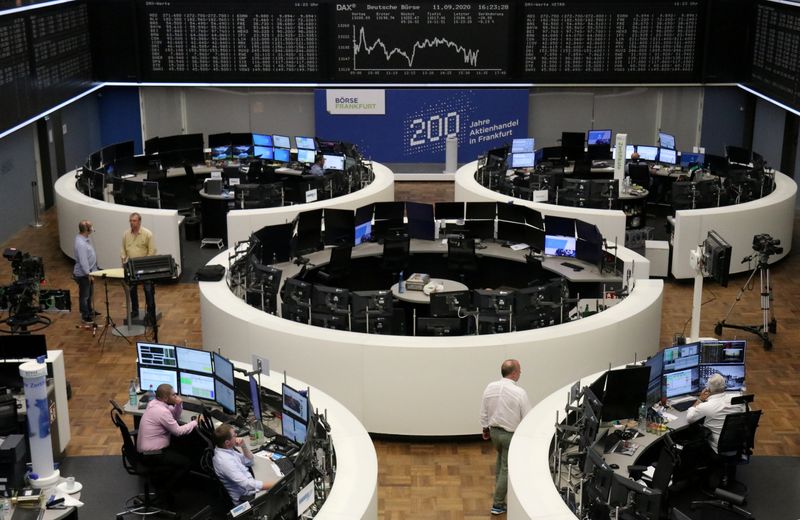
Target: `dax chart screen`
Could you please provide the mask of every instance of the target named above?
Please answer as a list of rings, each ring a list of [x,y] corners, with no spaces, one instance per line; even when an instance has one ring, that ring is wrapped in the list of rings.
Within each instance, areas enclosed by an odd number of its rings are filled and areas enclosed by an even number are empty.
[[[335,4],[335,79],[341,81],[362,79],[371,81],[436,80],[497,80],[509,75],[509,47],[508,38],[511,22],[510,4],[506,3],[491,4],[406,2],[408,3],[371,3]]]

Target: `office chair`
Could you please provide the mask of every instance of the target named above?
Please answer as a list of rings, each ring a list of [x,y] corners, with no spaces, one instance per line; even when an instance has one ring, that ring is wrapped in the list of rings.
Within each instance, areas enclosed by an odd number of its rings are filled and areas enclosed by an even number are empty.
[[[651,181],[651,177],[649,165],[641,163],[632,163],[628,165],[628,174],[631,179],[632,184],[635,184],[647,190],[650,190]]]
[[[693,517],[684,516],[687,518],[698,520],[721,520],[754,519],[753,515],[748,511],[742,507],[745,502],[745,497],[717,488],[714,492],[715,500],[692,501],[691,506]],[[680,516],[677,520],[682,520]]]
[[[206,448],[201,456],[200,462],[200,466],[205,476],[214,483],[214,487],[225,510],[233,509],[234,505],[227,491],[215,471],[213,466],[214,446],[212,442],[211,447]]]
[[[410,237],[406,234],[397,234],[387,233],[384,239],[382,261],[382,269],[396,275],[407,268],[409,260],[410,242]]]
[[[736,469],[740,464],[748,464],[753,451],[755,434],[762,412],[760,410],[728,414],[725,419],[718,443],[717,457],[712,457],[714,463],[722,465],[723,474],[721,483],[719,487],[744,496],[747,492],[747,488],[743,483],[735,481]]]
[[[318,274],[321,279],[326,282],[331,282],[340,281],[346,279],[350,276],[351,266],[352,245],[343,245],[332,248],[329,264],[321,270]]]
[[[155,494],[150,492],[150,483],[153,478],[159,476],[159,468],[155,465],[151,465],[146,462],[148,455],[139,453],[136,448],[135,439],[135,433],[130,432],[120,413],[121,407],[111,400],[112,408],[110,413],[113,424],[119,429],[123,442],[121,450],[123,466],[129,474],[144,477],[144,493],[134,498],[134,506],[117,514],[116,519],[122,519],[128,515],[141,516],[148,516],[170,518],[176,518],[178,514],[154,506],[152,502]]]
[[[17,407],[17,403],[15,397],[11,394],[2,394],[0,397],[0,436],[4,436],[17,433],[20,433],[20,423],[18,422]]]
[[[475,250],[475,242],[474,238],[467,238],[462,236],[455,238],[448,238],[447,243],[448,247],[447,268],[449,272],[457,274],[463,283],[467,275],[471,275],[478,271],[478,262]]]

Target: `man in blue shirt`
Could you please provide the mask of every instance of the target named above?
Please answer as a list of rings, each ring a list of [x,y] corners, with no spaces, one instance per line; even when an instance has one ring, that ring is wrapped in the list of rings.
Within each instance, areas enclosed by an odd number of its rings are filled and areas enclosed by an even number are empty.
[[[324,154],[317,154],[315,158],[315,162],[310,166],[309,173],[312,175],[319,176],[323,176],[325,172],[324,163],[325,163]]]
[[[92,223],[88,220],[79,221],[79,234],[75,236],[74,245],[74,253],[75,265],[73,271],[73,276],[78,285],[79,291],[79,307],[83,324],[93,324],[96,313],[93,308],[92,302],[93,296],[93,281],[89,273],[98,270],[95,250],[90,238],[90,236],[93,231]]]
[[[213,459],[213,464],[215,472],[236,506],[252,497],[257,491],[270,489],[271,484],[256,480],[251,474],[249,469],[253,464],[253,455],[242,438],[236,437],[234,429],[228,424],[222,424],[214,430],[215,447]],[[236,448],[241,448],[241,452]]]

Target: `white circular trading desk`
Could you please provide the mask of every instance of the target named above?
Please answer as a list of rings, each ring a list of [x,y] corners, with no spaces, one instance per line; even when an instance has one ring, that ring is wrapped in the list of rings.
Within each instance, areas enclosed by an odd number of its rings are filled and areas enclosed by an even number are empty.
[[[350,519],[377,520],[377,458],[373,443],[364,427],[352,413],[338,401],[312,385],[309,394],[311,405],[321,413],[327,412],[327,420],[331,428],[330,435],[337,462],[335,479],[326,500],[314,518],[318,520],[333,520]],[[261,385],[280,394],[282,390],[283,374],[272,370],[269,377],[261,376]],[[299,390],[310,388],[306,382],[287,376],[287,385]],[[251,365],[234,361],[235,366],[251,371]]]
[[[499,367],[505,358],[519,358],[525,374],[520,382],[534,402],[574,379],[574,374],[588,373],[649,355],[657,350],[660,330],[663,281],[648,280],[647,259],[621,247],[626,263],[635,261],[638,273],[630,296],[607,310],[580,320],[540,329],[492,335],[452,337],[417,337],[374,335],[327,329],[290,321],[249,306],[230,291],[225,281],[200,283],[203,344],[211,348],[222,347],[224,353],[234,358],[247,359],[253,352],[269,359],[274,370],[285,370],[320,388],[345,405],[370,432],[401,435],[450,436],[480,433],[478,414],[481,396],[486,384],[499,378]],[[380,253],[379,244],[364,244],[353,249],[353,258]],[[514,252],[498,245],[496,249],[489,247],[479,253],[498,256],[518,254],[518,261],[524,262],[524,252]],[[294,264],[286,263],[276,266],[283,270],[284,279],[296,273]],[[429,252],[446,252],[446,246],[438,241],[428,242]],[[225,251],[210,261],[227,267],[229,251]],[[327,249],[308,256],[313,264],[323,264],[314,255],[330,255]],[[416,241],[412,240],[411,252],[418,253]]]
[[[402,301],[417,304],[426,304],[430,303],[430,294],[426,294],[424,291],[414,290],[410,290],[406,287],[404,292],[399,292],[399,282],[392,285],[390,289],[394,297]],[[444,287],[438,292],[464,291],[469,289],[465,284],[451,280],[439,278],[430,279],[430,283],[440,284]]]
[[[119,265],[122,235],[129,228],[128,217],[134,211],[142,215],[142,225],[153,232],[158,253],[172,255],[181,271],[180,223],[182,218],[176,210],[160,209],[130,206],[97,200],[81,193],[75,186],[76,172],[72,171],[60,177],[55,184],[56,203],[58,219],[60,249],[71,259],[74,255],[74,239],[78,231],[78,222],[87,219],[93,222],[95,231],[93,238],[99,266],[106,268]],[[271,208],[236,210],[228,211],[227,220],[229,245],[247,239],[251,233],[267,225],[280,224],[292,221],[299,212],[322,208],[355,209],[375,202],[394,201],[394,173],[384,165],[373,162],[374,180],[362,189],[342,196],[310,203]]]
[[[577,219],[596,225],[603,236],[609,240],[618,243],[625,243],[626,216],[624,211],[595,208],[585,208],[555,205],[550,203],[534,202],[499,193],[483,186],[475,178],[477,171],[477,160],[460,167],[455,174],[455,187],[454,200],[460,202],[480,202],[484,201],[493,202],[511,202],[533,208],[545,215]]]

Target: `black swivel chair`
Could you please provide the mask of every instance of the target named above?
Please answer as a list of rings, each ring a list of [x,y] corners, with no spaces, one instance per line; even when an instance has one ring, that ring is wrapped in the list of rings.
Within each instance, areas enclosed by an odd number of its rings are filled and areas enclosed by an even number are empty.
[[[713,462],[721,465],[723,470],[721,488],[743,496],[747,493],[746,485],[735,481],[737,465],[748,464],[753,451],[755,434],[762,412],[760,410],[728,414],[725,419],[718,443],[717,456]]]
[[[450,273],[457,274],[463,283],[466,277],[475,273],[478,271],[478,262],[475,250],[475,242],[474,238],[459,237],[455,238],[447,238],[448,249],[447,266]]]
[[[651,175],[649,165],[641,163],[632,163],[628,165],[628,175],[630,176],[632,184],[635,184],[647,190],[650,190],[651,180]]]
[[[329,264],[318,273],[319,278],[326,282],[335,282],[345,280],[350,276],[351,268],[352,245],[343,245],[332,248]]]
[[[133,507],[117,514],[116,518],[120,520],[129,515],[144,517],[163,518],[176,518],[178,514],[154,506],[152,502],[154,494],[150,492],[150,486],[152,479],[162,473],[156,465],[151,465],[146,462],[147,455],[139,453],[136,448],[135,433],[130,432],[122,417],[120,406],[112,400],[112,409],[110,413],[113,424],[119,429],[123,442],[121,450],[123,466],[129,474],[144,477],[144,491],[142,495],[137,496]]]

